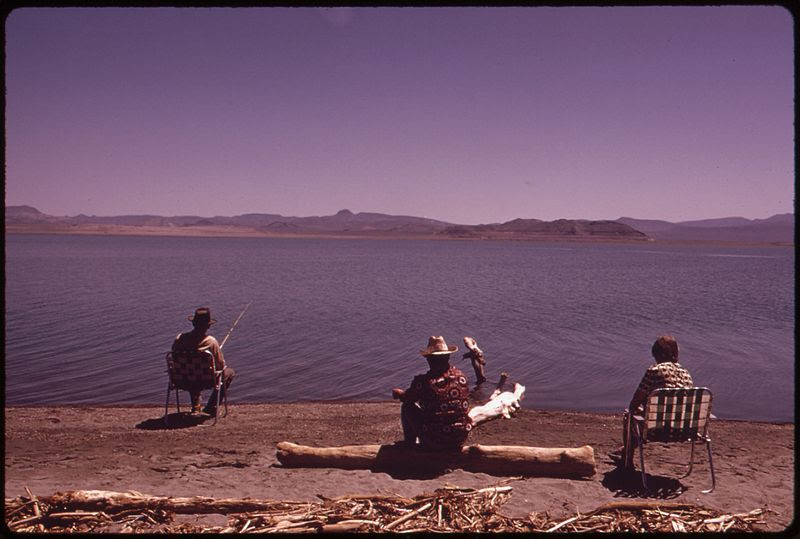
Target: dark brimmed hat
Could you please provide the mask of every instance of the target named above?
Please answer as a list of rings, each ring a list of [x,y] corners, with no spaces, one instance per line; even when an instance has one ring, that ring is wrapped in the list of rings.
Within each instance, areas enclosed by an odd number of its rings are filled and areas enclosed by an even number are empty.
[[[451,354],[458,350],[458,346],[453,346],[449,347],[442,336],[431,336],[428,340],[428,346],[424,349],[420,351],[421,355],[425,356]]]
[[[192,321],[194,325],[202,324],[206,324],[210,326],[216,323],[216,320],[211,318],[210,308],[205,307],[197,308],[194,314],[189,316],[188,320]]]

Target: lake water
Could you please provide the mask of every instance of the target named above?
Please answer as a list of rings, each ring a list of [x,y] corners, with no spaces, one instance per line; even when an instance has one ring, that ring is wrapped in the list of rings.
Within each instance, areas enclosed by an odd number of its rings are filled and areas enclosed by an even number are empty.
[[[191,328],[186,318],[197,306],[208,305],[218,322],[211,331],[221,340],[246,303],[253,302],[224,347],[227,361],[238,373],[230,394],[231,402],[283,402],[313,400],[387,400],[392,387],[406,387],[414,375],[426,371],[426,362],[418,353],[431,334],[441,335],[460,348],[452,360],[474,381],[469,362],[461,359],[464,335],[474,336],[486,355],[489,381],[504,371],[527,387],[526,408],[618,412],[625,407],[650,360],[650,346],[659,334],[672,333],[681,345],[681,362],[690,370],[696,384],[712,388],[715,414],[721,418],[794,421],[794,248],[711,247],[623,244],[157,237],[6,235],[5,389],[7,404],[163,403],[166,392],[165,354],[176,334]]]

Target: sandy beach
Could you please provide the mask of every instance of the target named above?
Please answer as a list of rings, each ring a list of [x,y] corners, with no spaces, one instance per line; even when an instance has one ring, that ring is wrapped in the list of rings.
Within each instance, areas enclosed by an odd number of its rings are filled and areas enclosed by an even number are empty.
[[[398,402],[313,403],[290,404],[231,404],[229,415],[212,427],[205,416],[175,418],[171,429],[163,427],[161,406],[69,407],[7,407],[5,411],[5,498],[25,496],[25,486],[40,497],[67,490],[135,491],[158,496],[202,496],[309,501],[352,494],[417,495],[445,485],[477,488],[496,484],[507,477],[454,470],[435,477],[403,478],[361,470],[283,468],[274,456],[277,442],[285,441],[318,446],[389,443],[401,438]],[[621,422],[618,416],[524,409],[515,418],[483,424],[471,434],[471,443],[563,447],[593,446],[597,463],[597,474],[589,480],[530,477],[512,482],[513,494],[503,509],[506,515],[522,517],[533,511],[569,516],[613,501],[655,499],[692,503],[730,514],[768,508],[765,528],[776,532],[789,526],[794,517],[794,425],[717,420],[710,426],[718,488],[708,495],[700,492],[711,484],[706,452],[697,450],[694,472],[680,480],[689,456],[689,444],[649,445],[645,453],[652,491],[642,490],[639,474],[627,474],[615,468],[607,453],[617,448]],[[205,524],[213,520],[214,514],[195,517]]]

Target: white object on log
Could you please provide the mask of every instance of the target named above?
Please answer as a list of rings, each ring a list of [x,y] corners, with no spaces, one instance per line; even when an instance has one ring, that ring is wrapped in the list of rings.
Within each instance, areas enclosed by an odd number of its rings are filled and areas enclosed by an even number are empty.
[[[311,447],[283,441],[277,444],[277,459],[286,467],[325,467],[349,469],[368,469],[376,471],[411,471],[420,472],[458,468],[468,471],[504,475],[546,476],[551,477],[586,478],[594,475],[596,468],[593,448],[589,445],[577,448],[545,448],[516,446],[469,445],[453,451],[430,451],[403,444],[389,445],[355,445],[336,447]]]
[[[496,419],[501,417],[509,419],[522,407],[520,402],[524,397],[526,387],[518,383],[515,383],[513,392],[502,392],[499,388],[494,391],[486,404],[474,407],[468,411],[468,415],[473,419],[473,426],[476,426],[487,421]]]

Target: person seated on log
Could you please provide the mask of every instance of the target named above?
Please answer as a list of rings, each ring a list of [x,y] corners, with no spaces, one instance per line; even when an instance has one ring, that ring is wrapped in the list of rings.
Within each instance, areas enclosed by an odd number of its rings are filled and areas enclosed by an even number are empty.
[[[415,376],[409,388],[405,390],[397,388],[392,390],[393,398],[401,400],[401,421],[405,444],[417,444],[417,438],[422,449],[447,450],[457,449],[464,445],[473,426],[473,422],[469,415],[469,391],[466,377],[463,372],[449,363],[451,354],[459,349],[455,346],[449,347],[442,336],[431,336],[428,341],[428,346],[419,352],[428,360],[429,370],[424,374]]]
[[[187,318],[193,323],[193,329],[188,332],[178,334],[173,343],[172,350],[209,350],[213,356],[216,370],[223,369],[222,378],[222,387],[220,398],[224,398],[226,391],[235,375],[235,371],[230,367],[226,366],[224,355],[216,338],[207,334],[209,328],[217,321],[211,318],[210,308],[201,307],[195,310],[194,315]],[[192,413],[199,413],[201,409],[201,388],[190,392],[192,403]],[[213,416],[216,412],[217,395],[215,389],[211,394],[203,412]]]
[[[485,360],[483,352],[478,346],[474,338],[467,336],[463,339],[468,351],[462,355],[462,359],[470,359],[473,368],[476,376],[476,384],[479,385],[486,382],[485,371],[484,373]]]
[[[673,335],[662,335],[656,340],[651,349],[652,356],[657,362],[647,368],[627,408],[623,413],[623,447],[616,452],[611,454],[613,458],[621,460],[624,467],[629,468],[633,467],[633,456],[636,445],[636,440],[632,433],[631,420],[633,415],[641,415],[648,396],[651,391],[662,388],[688,388],[693,387],[693,380],[687,369],[678,362],[679,348],[677,341]]]

